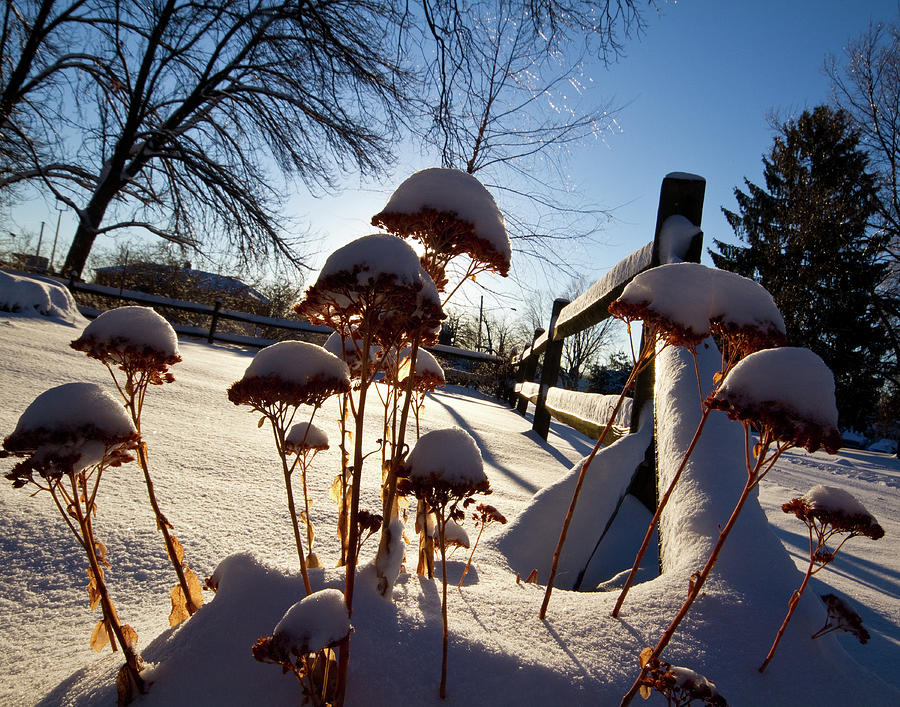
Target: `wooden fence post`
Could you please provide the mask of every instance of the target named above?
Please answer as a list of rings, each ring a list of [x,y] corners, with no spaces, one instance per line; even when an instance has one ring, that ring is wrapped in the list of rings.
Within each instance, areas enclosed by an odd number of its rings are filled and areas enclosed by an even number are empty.
[[[569,300],[559,298],[554,300],[547,338],[547,345],[545,349],[539,389],[535,410],[532,429],[543,439],[547,440],[551,417],[546,408],[546,396],[549,388],[556,386],[559,373],[564,342],[563,338],[557,341],[553,340],[556,322],[563,307],[569,304]]]
[[[214,336],[219,316],[219,312],[223,302],[219,299],[215,299],[214,308],[211,318],[211,322],[210,329],[207,340],[209,344],[213,343]]]
[[[530,352],[529,355],[520,362],[517,379],[518,383],[530,382],[534,377],[536,373],[537,363],[537,356]],[[527,407],[530,400],[526,397],[520,395],[516,407],[517,412],[524,416],[527,412]],[[544,329],[539,327],[535,329],[532,344],[544,333]]]
[[[651,268],[660,265],[660,234],[663,224],[671,215],[683,215],[695,226],[700,227],[705,190],[705,179],[694,175],[673,173],[664,178],[661,188],[651,263]],[[638,498],[651,512],[655,511],[658,500],[656,465],[656,439],[654,434],[644,459],[630,485],[628,492]],[[636,431],[644,408],[652,405],[655,380],[655,365],[651,363],[638,377],[635,383],[634,397],[630,427],[632,433]],[[702,251],[702,232],[694,237],[685,257],[685,261],[700,262]]]

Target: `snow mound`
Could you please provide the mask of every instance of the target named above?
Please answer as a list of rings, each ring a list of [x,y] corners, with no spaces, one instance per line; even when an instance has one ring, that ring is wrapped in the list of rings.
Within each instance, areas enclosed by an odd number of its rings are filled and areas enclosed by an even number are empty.
[[[0,270],[0,311],[27,316],[39,316],[46,317],[74,325],[82,324],[85,320],[78,310],[76,303],[67,288],[54,280],[37,276],[25,276]]]
[[[164,357],[177,357],[179,354],[176,334],[171,325],[160,315],[150,307],[136,306],[125,306],[103,312],[84,329],[80,339],[113,351],[123,352],[129,347],[148,349]]]
[[[487,477],[484,471],[481,453],[475,441],[469,433],[458,427],[430,431],[419,439],[407,458],[406,465],[410,471],[410,480],[425,481],[433,478],[452,485],[477,486],[487,482]]]

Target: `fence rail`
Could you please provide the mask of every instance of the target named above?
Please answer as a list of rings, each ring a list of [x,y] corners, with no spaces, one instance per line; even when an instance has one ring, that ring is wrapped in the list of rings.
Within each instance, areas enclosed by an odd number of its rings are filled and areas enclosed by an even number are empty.
[[[605,275],[572,301],[556,300],[546,330],[536,329],[532,345],[525,349],[517,361],[517,410],[525,415],[530,401],[534,403],[533,430],[543,438],[547,439],[551,416],[587,433],[605,421],[600,419],[573,420],[571,412],[547,401],[559,378],[561,357],[565,339],[609,318],[608,307],[636,275],[660,264],[682,261],[699,262],[702,250],[702,231],[700,227],[706,180],[696,175],[684,173],[671,173],[665,177],[662,183],[653,240],[620,261]],[[654,374],[652,365],[640,375],[635,386],[629,429],[635,431],[643,410],[652,401]],[[634,484],[643,485],[645,489],[634,493],[649,506],[655,496],[655,435],[647,454],[646,467],[637,473]],[[531,383],[541,362],[541,376],[538,384]],[[576,403],[575,408],[584,408]]]

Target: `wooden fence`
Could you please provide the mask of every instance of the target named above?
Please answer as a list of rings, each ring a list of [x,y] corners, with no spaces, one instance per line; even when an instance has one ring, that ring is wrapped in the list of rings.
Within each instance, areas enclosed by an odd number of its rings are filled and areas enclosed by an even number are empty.
[[[570,393],[563,397],[552,395],[559,376],[565,339],[598,323],[610,316],[607,308],[622,292],[626,285],[639,273],[665,263],[682,261],[699,262],[702,251],[702,232],[700,228],[706,180],[699,176],[683,173],[673,173],[666,176],[662,183],[653,240],[618,263],[602,278],[571,302],[564,299],[555,300],[546,330],[537,329],[531,346],[524,351],[517,362],[517,410],[524,415],[530,402],[534,403],[533,430],[546,440],[552,416],[589,434],[591,423],[595,430],[604,420],[585,420],[586,426],[578,423],[579,416],[558,403],[554,406],[553,397],[571,400],[579,393]],[[630,491],[650,507],[655,509],[655,436],[648,449],[644,464],[636,475]],[[637,379],[628,427],[634,432],[646,406],[651,404],[655,374],[652,365]],[[541,370],[538,386],[532,383],[540,363]]]

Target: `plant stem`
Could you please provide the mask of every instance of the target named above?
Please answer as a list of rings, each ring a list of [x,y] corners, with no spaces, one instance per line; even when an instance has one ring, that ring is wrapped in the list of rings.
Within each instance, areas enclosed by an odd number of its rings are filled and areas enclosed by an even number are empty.
[[[482,523],[478,534],[474,543],[469,557],[466,565],[464,569],[461,577],[457,586],[459,589],[468,571],[475,553],[478,543],[486,525],[486,523]]]
[[[439,692],[441,699],[446,699],[447,664],[448,652],[448,639],[449,635],[448,628],[447,601],[447,573],[446,562],[445,533],[446,521],[443,517],[444,509],[436,509],[439,538],[442,574],[442,658],[441,679]]]
[[[550,573],[542,604],[539,611],[539,619],[544,620],[549,602],[558,568],[558,564],[581,489],[586,476],[586,472],[603,443],[610,430],[629,389],[633,384],[638,374],[652,359],[654,354],[655,338],[648,337],[647,344],[638,357],[603,430],[590,454],[582,463],[574,492],[568,509],[554,554]]]
[[[617,617],[620,609],[638,571],[655,529],[673,491],[699,439],[711,409],[704,405],[702,416],[697,429],[683,458],[660,502],[651,520],[629,575],[617,599],[615,606],[611,613],[611,617]]]
[[[622,699],[620,707],[628,705],[640,688],[641,682],[653,660],[658,658],[670,641],[681,622],[686,616],[693,603],[699,595],[705,582],[712,570],[728,536],[734,526],[743,507],[752,490],[778,457],[783,448],[779,448],[772,459],[766,459],[765,455],[772,441],[767,438],[760,441],[762,447],[752,468],[748,468],[747,481],[727,523],[719,532],[719,537],[703,568],[695,577],[691,584],[687,598],[673,620],[660,639],[628,693]]]
[[[810,564],[799,589],[794,591],[789,602],[789,606],[788,611],[778,631],[771,647],[764,661],[758,669],[760,673],[764,672],[767,666],[773,657],[779,643],[794,612],[802,594],[811,578],[814,564],[811,559]]]
[[[284,446],[284,427],[276,418],[275,414],[268,414],[275,439],[276,447],[282,463],[284,479],[295,542],[298,553],[303,581],[307,597],[312,593],[302,542],[300,530],[294,502],[291,480],[292,469],[287,462]]]

